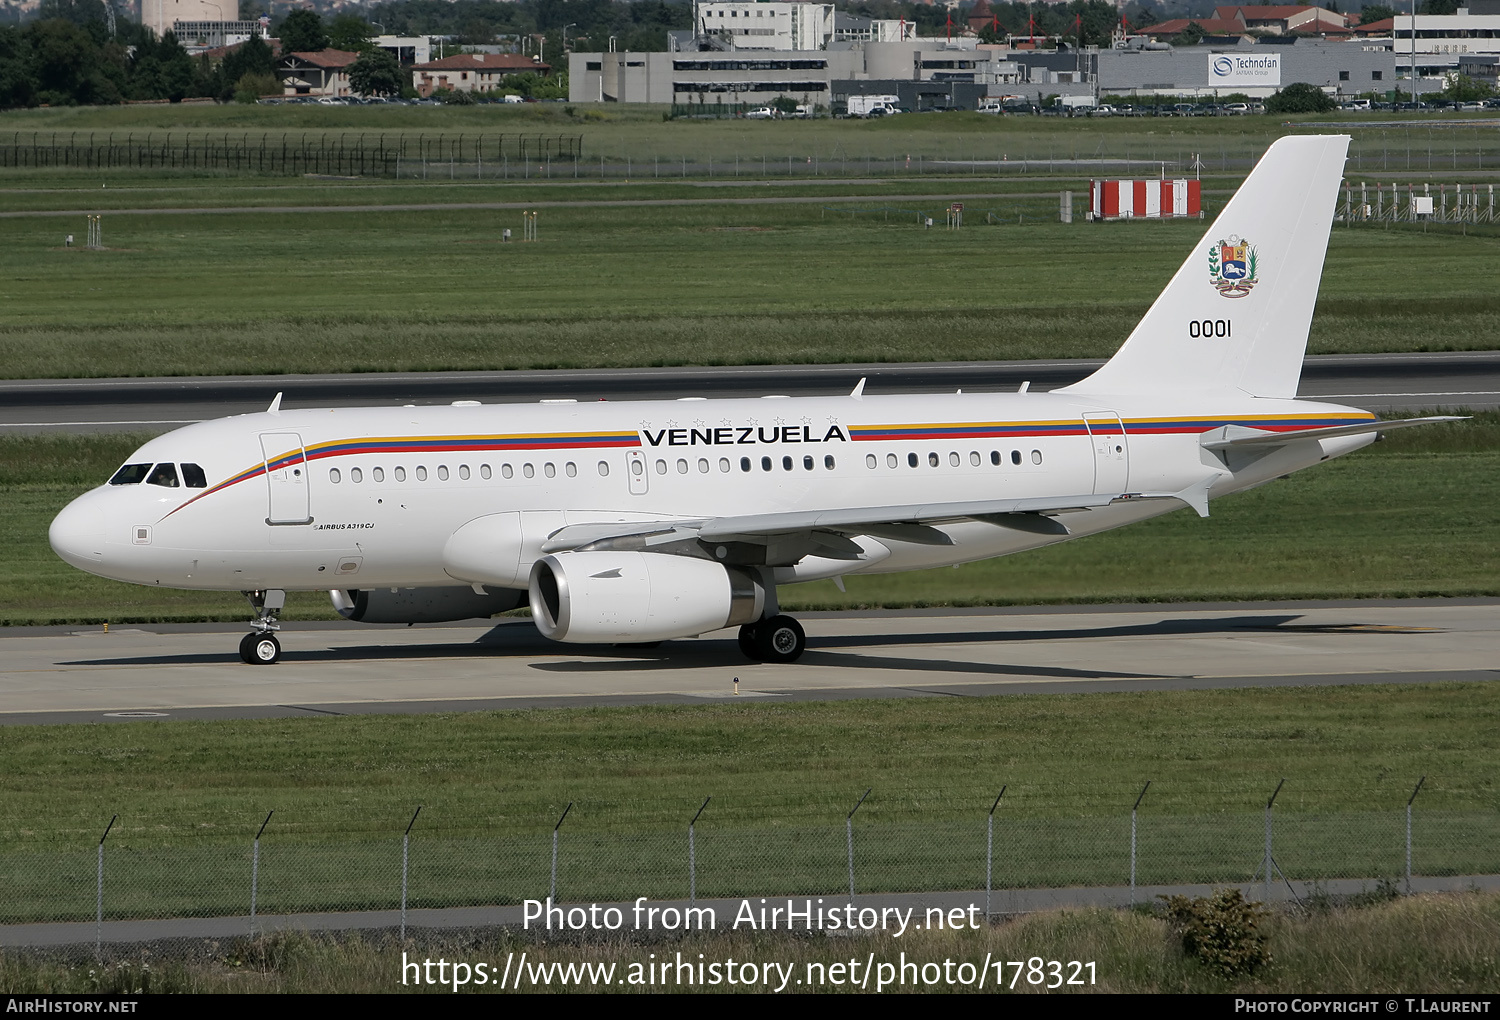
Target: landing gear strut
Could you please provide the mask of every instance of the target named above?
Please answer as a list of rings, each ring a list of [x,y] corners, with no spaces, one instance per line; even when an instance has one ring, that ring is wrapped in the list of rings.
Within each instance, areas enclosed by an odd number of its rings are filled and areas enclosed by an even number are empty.
[[[782,614],[740,627],[738,641],[742,652],[753,660],[777,663],[790,663],[799,658],[806,648],[806,637],[802,626],[793,618]]]
[[[243,662],[253,665],[270,665],[278,662],[281,652],[281,646],[274,632],[278,630],[277,614],[285,606],[285,591],[276,589],[244,592],[256,614],[251,623],[252,633],[246,635],[240,643],[239,652]]]

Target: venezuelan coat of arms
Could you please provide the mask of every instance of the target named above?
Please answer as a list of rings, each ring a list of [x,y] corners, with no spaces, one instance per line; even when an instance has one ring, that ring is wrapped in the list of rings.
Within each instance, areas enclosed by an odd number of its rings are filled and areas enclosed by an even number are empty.
[[[1238,298],[1247,295],[1258,281],[1257,250],[1255,246],[1234,234],[1227,239],[1218,241],[1210,246],[1208,256],[1210,281],[1223,297]]]

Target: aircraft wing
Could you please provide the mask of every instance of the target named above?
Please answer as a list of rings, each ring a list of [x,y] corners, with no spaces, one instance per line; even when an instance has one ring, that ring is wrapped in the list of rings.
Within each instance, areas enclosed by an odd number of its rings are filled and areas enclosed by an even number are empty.
[[[1137,494],[1088,494],[1075,496],[931,503],[741,515],[691,520],[678,518],[644,522],[569,525],[551,534],[541,548],[546,553],[575,549],[605,540],[640,537],[648,546],[689,539],[718,542],[764,539],[770,536],[828,531],[845,536],[860,535],[931,545],[951,545],[951,539],[930,525],[971,520],[1038,534],[1067,535],[1066,527],[1048,515],[1091,510],[1107,506],[1118,499],[1143,498]]]
[[[1420,418],[1368,422],[1352,425],[1275,432],[1234,425],[1229,425],[1204,433],[1200,442],[1203,447],[1212,450],[1225,449],[1233,447],[1286,445],[1293,442],[1365,434],[1425,424],[1466,420],[1461,416],[1433,416]]]

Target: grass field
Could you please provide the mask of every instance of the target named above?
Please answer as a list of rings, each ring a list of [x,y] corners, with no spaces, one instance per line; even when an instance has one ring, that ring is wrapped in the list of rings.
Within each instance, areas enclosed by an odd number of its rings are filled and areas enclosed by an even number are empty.
[[[1470,893],[1321,907],[1302,914],[1273,914],[1262,924],[1271,962],[1250,976],[1223,979],[1184,952],[1179,934],[1159,915],[1091,910],[1043,912],[980,931],[911,933],[899,939],[882,936],[830,939],[740,933],[653,941],[543,942],[500,934],[420,936],[404,947],[380,937],[284,935],[214,945],[205,958],[163,959],[160,953],[130,955],[104,965],[12,951],[0,955],[0,988],[13,993],[371,993],[449,989],[401,983],[403,949],[416,959],[453,961],[500,963],[526,952],[532,964],[615,963],[617,980],[626,976],[628,966],[682,954],[687,960],[771,962],[795,965],[793,982],[809,979],[808,965],[874,959],[877,963],[924,962],[963,961],[979,968],[985,959],[1014,960],[1045,954],[1044,959],[1095,961],[1096,984],[1062,990],[1152,994],[1181,992],[1232,993],[1476,994],[1500,988],[1500,896]],[[699,989],[586,983],[569,988],[559,981],[536,991],[661,991]],[[917,984],[884,991],[960,991],[966,989]],[[1016,992],[1040,991],[1020,978]],[[1003,972],[1007,984],[1017,970],[1007,965]],[[854,991],[824,983],[822,991]],[[720,985],[707,991],[745,991]]]
[[[93,726],[6,727],[0,751],[0,871],[8,883],[0,921],[85,920],[94,910],[95,847],[105,822],[118,815],[105,852],[110,918],[234,915],[248,910],[249,842],[272,807],[276,810],[259,850],[261,912],[389,908],[395,904],[403,829],[422,805],[410,847],[410,905],[438,907],[518,902],[548,889],[551,827],[571,803],[557,864],[558,895],[572,902],[686,896],[685,824],[707,795],[713,798],[696,831],[699,896],[825,895],[846,885],[844,818],[864,789],[873,788],[855,824],[857,886],[864,892],[984,888],[985,815],[1002,783],[1009,787],[996,819],[995,888],[1125,884],[1129,874],[1129,810],[1146,778],[1153,782],[1140,816],[1140,882],[1252,882],[1262,847],[1261,806],[1284,777],[1276,814],[1276,861],[1293,880],[1397,878],[1404,868],[1404,805],[1418,776],[1427,778],[1414,816],[1416,874],[1494,873],[1500,822],[1494,803],[1499,702],[1493,685],[1473,683],[965,699],[881,700],[614,709],[605,708]]]
[[[211,105],[16,110],[0,114],[0,145],[12,135],[126,132],[229,133],[302,132],[312,136],[388,132],[435,134],[524,132],[583,133],[585,158],[616,160],[713,156],[719,160],[768,156],[856,160],[921,154],[925,159],[1065,159],[1103,157],[1172,161],[1186,167],[1197,153],[1210,168],[1242,165],[1288,131],[1332,130],[1354,135],[1353,165],[1360,171],[1440,170],[1447,166],[1500,168],[1500,148],[1487,138],[1490,116],[1389,114],[1362,118],[1340,111],[1329,116],[1111,119],[1003,118],[976,114],[912,115],[872,120],[771,121],[664,119],[665,106],[549,103],[514,107],[380,108],[215,106]]]
[[[65,231],[82,238],[85,224],[45,217],[0,219],[0,298],[9,312],[0,328],[0,373],[11,378],[647,365],[956,360],[1106,356],[1118,345],[1200,235],[1201,223],[1089,225],[1044,222],[1056,200],[1007,197],[969,201],[963,232],[918,228],[916,211],[941,219],[946,198],[888,201],[876,196],[829,210],[818,204],[546,208],[537,244],[499,244],[504,227],[521,234],[520,210],[395,211],[105,216],[106,252],[63,248]],[[1335,230],[1309,349],[1315,353],[1493,348],[1500,311],[1487,270],[1500,246],[1500,233],[1487,226],[1464,235],[1406,230]],[[986,225],[987,212],[1007,222]]]
[[[706,795],[715,798],[699,832],[823,826],[841,846],[844,817],[867,786],[875,790],[858,815],[863,830],[964,821],[982,841],[984,816],[1003,783],[1006,825],[1022,819],[1112,819],[1124,823],[1144,780],[1153,780],[1143,819],[1237,815],[1249,820],[1252,868],[1260,810],[1281,777],[1288,779],[1276,807],[1287,814],[1399,813],[1419,776],[1428,775],[1418,806],[1422,812],[1495,814],[1500,770],[1500,693],[1492,683],[745,704],[729,706],[560,709],[444,714],[3,728],[0,744],[0,845],[7,853],[30,849],[92,849],[112,814],[120,816],[109,842],[117,850],[209,845],[246,847],[270,808],[277,811],[267,838],[280,842],[336,842],[398,837],[419,803],[421,839],[546,835],[571,800],[568,835],[681,833]]]
[[[1205,161],[1210,213],[1236,185],[1252,158],[1281,133],[1317,129],[1317,121],[1256,118],[1077,121],[971,115],[898,117],[876,122],[662,121],[660,110],[538,104],[519,109],[176,107],[15,111],[0,115],[0,143],[98,138],[149,131],[206,134],[289,131],[313,145],[385,132],[453,137],[517,131],[583,132],[586,158],[551,181],[318,180],[193,171],[0,169],[0,203],[8,213],[75,210],[75,217],[27,215],[0,220],[0,376],[28,377],[922,360],[1105,356],[1117,346],[1201,233],[1202,223],[1056,224],[1057,191],[1083,189],[1088,174],[1143,172],[1153,160]],[[1500,311],[1487,274],[1500,233],[1490,224],[1463,230],[1335,230],[1309,349],[1316,353],[1493,348]],[[1450,176],[1485,186],[1500,174],[1500,146],[1485,159],[1485,122],[1446,117],[1332,128],[1354,133],[1349,180],[1443,182]],[[520,209],[396,209],[469,202],[570,203],[541,211],[539,244],[500,246],[501,231],[521,232]],[[65,250],[62,236],[85,234],[80,209],[105,210],[105,252]],[[965,195],[965,230],[919,229],[919,214],[943,223],[943,208]],[[1028,161],[1107,158],[1140,160],[1133,169],[1060,164],[1050,176]],[[1003,159],[1008,169],[946,164],[946,177],[917,172],[941,162]],[[188,215],[123,214],[120,209],[201,209]],[[695,161],[695,180],[672,179],[681,160]],[[786,166],[808,179],[766,184]],[[820,179],[821,167],[868,180]],[[213,213],[213,207],[263,209],[254,213]],[[596,165],[610,180],[587,182]]]
[[[847,579],[847,594],[822,581],[783,589],[783,605],[796,609],[876,606],[1011,604],[1044,602],[1361,597],[1499,594],[1500,555],[1492,538],[1500,524],[1500,415],[1485,413],[1466,423],[1392,432],[1384,444],[1261,488],[1218,501],[1207,521],[1183,511],[1113,532],[1021,555],[948,569]],[[248,610],[239,594],[174,591],[122,584],[79,572],[60,561],[46,544],[47,525],[66,502],[108,476],[137,444],[137,437],[44,436],[0,438],[0,537],[12,552],[0,566],[0,623],[245,619]],[[326,595],[293,593],[288,618],[334,619]]]

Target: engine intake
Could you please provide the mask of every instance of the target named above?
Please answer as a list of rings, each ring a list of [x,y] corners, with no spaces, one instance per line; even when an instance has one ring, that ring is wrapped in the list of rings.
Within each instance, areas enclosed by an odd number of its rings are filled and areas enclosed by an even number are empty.
[[[585,643],[646,642],[685,637],[755,621],[762,616],[767,600],[763,582],[747,571],[698,558],[636,551],[564,552],[543,557],[531,569],[529,593],[534,622],[545,637],[560,641]]]

